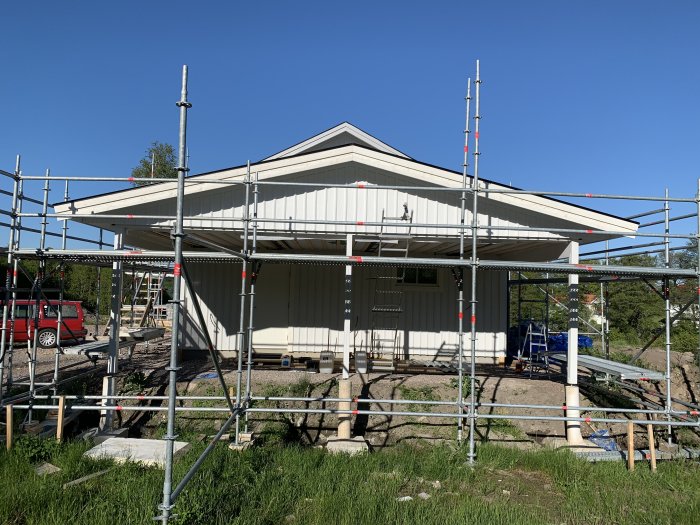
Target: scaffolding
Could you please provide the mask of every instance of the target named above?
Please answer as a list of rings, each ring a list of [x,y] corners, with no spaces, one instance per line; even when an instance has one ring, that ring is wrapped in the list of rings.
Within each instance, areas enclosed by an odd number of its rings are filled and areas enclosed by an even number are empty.
[[[248,162],[245,179],[234,181],[203,177],[187,178],[186,147],[187,112],[192,107],[187,94],[187,66],[183,67],[181,96],[178,104],[180,117],[177,180],[148,178],[148,183],[167,183],[175,187],[177,198],[173,216],[99,214],[99,218],[128,219],[133,226],[148,226],[152,219],[172,221],[172,250],[142,250],[124,246],[124,229],[117,229],[111,250],[100,232],[99,240],[69,235],[66,220],[60,234],[47,230],[49,219],[87,218],[95,215],[76,213],[69,215],[48,212],[50,181],[65,181],[64,200],[68,201],[68,183],[89,181],[134,182],[132,177],[87,177],[22,175],[18,156],[14,172],[0,171],[13,182],[13,190],[1,193],[12,198],[10,209],[1,213],[9,218],[9,236],[0,359],[0,400],[10,418],[14,409],[27,409],[30,422],[34,410],[51,409],[65,402],[75,411],[101,411],[103,429],[111,429],[113,414],[123,411],[162,411],[167,413],[166,456],[162,499],[157,519],[167,525],[178,497],[222,437],[233,426],[236,445],[249,427],[248,415],[266,412],[337,415],[348,428],[352,415],[455,418],[458,442],[464,442],[464,427],[468,425],[468,462],[476,462],[475,436],[477,420],[512,419],[557,421],[578,429],[581,423],[620,423],[614,415],[626,415],[633,424],[653,425],[668,429],[685,426],[700,430],[700,407],[674,398],[671,391],[671,334],[674,321],[698,299],[693,300],[679,313],[672,316],[669,291],[672,278],[696,282],[700,290],[700,249],[696,268],[674,268],[670,263],[671,241],[694,241],[696,250],[700,239],[700,180],[695,197],[636,196],[493,188],[479,178],[480,138],[480,72],[477,60],[475,80],[468,80],[462,185],[455,187],[343,184],[261,180]],[[457,294],[454,325],[458,342],[458,395],[454,401],[428,401],[357,398],[341,386],[339,397],[263,397],[254,395],[251,380],[254,350],[256,284],[263,264],[304,264],[345,267],[344,331],[342,379],[350,379],[350,318],[353,269],[358,267],[399,268],[445,268],[454,272]],[[577,401],[556,405],[490,403],[477,400],[477,279],[483,270],[545,273],[548,277],[541,283],[566,282],[569,292],[569,351],[566,355],[567,385],[578,388],[578,367],[593,366],[586,359],[579,360],[574,337],[578,330],[578,278],[601,283],[602,295],[613,282],[642,278],[664,299],[665,394],[658,401],[636,409],[578,405]],[[59,333],[53,378],[47,385],[35,382],[35,368],[38,343],[36,333],[28,346],[29,391],[2,400],[2,393],[17,383],[11,376],[12,360],[18,346],[14,344],[15,303],[18,299],[18,276],[24,260],[36,260],[38,267],[30,293],[37,306],[48,299],[43,288],[48,273],[58,272],[60,279],[58,306],[59,326],[63,296],[63,266],[69,262],[113,268],[106,375],[107,387],[101,395],[83,396],[59,395],[61,346]],[[172,326],[167,396],[116,396],[115,382],[119,367],[121,301],[123,273],[128,270],[173,272]],[[423,223],[403,220],[361,221],[259,217],[260,192],[278,186],[305,188],[340,188],[367,191],[382,189],[447,193],[459,199],[460,223]],[[629,235],[625,231],[483,225],[478,222],[479,199],[494,194],[617,200],[663,203],[663,208],[629,217],[638,218],[661,212],[664,220],[644,223],[640,227],[664,224],[664,232],[637,232],[635,237],[660,241],[609,248],[607,237]],[[258,228],[270,223],[285,223],[295,232],[319,224],[411,232],[411,228],[433,228],[457,235],[459,250],[455,256],[424,257],[353,254],[353,235],[346,235],[346,254],[272,253],[259,250]],[[235,397],[231,394],[195,292],[187,265],[198,262],[241,265],[240,316],[236,340]],[[567,261],[536,262],[517,260],[479,259],[479,239],[482,233],[499,231],[557,233],[566,238],[600,239],[606,242],[606,249],[578,254],[578,241],[570,241],[571,252]],[[191,306],[203,332],[209,354],[224,395],[216,397],[180,396],[177,392],[183,288],[190,289]],[[226,413],[228,418],[179,483],[173,481],[173,452],[176,414],[184,411]],[[185,188],[191,184],[241,185],[245,191],[243,217],[226,218],[186,217],[184,211]],[[242,252],[185,232],[184,221],[203,223],[227,220],[242,236]],[[660,247],[643,253],[664,253],[663,267],[613,265],[609,254]],[[292,401],[323,404],[323,408],[262,408],[253,405],[259,400]],[[670,233],[671,222],[697,218],[696,233]],[[208,407],[180,407],[179,402],[198,399],[220,400],[226,406]],[[43,199],[33,199],[25,194],[25,185],[33,180],[43,182]],[[21,233],[39,233],[38,249],[20,246]],[[670,202],[694,206],[694,212],[670,217]],[[117,403],[119,401],[167,400],[167,405],[159,407]],[[471,119],[474,123],[473,176],[468,174]],[[192,239],[209,251],[185,251],[183,239]],[[96,245],[98,249],[68,249],[67,240]],[[625,375],[610,368],[607,372],[632,392],[636,386],[622,383]],[[46,239],[53,236],[61,237],[61,249],[47,247]],[[464,272],[468,269],[471,286],[468,302],[464,293]],[[600,332],[607,353],[608,330],[606,321]],[[606,264],[594,263],[586,258],[604,254]],[[23,203],[41,206],[41,211],[23,211]],[[371,410],[371,404],[390,404],[391,410]],[[28,227],[23,221],[40,220],[40,229]],[[429,410],[436,405],[454,409],[448,413]],[[475,91],[474,115],[470,114],[472,83]],[[465,220],[471,195],[471,224]],[[426,408],[421,410],[400,409],[409,404]],[[518,413],[524,409],[540,411],[535,415]],[[470,338],[469,351],[463,347],[467,332]],[[469,379],[468,397],[464,392],[463,380]],[[469,332],[464,329],[464,315],[469,317]],[[507,409],[507,413],[494,413],[494,409]],[[326,403],[337,404],[337,408],[326,408]],[[603,300],[603,317],[608,302]],[[640,350],[639,357],[653,341]],[[700,357],[700,330],[697,349]]]

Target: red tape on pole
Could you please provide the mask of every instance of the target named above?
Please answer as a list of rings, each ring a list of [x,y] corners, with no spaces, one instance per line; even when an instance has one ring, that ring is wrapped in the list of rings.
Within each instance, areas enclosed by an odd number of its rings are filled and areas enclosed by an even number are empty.
[[[180,276],[181,274],[181,265],[176,263],[174,266],[173,271],[174,276]]]
[[[473,326],[476,322],[476,317],[477,316],[473,315],[471,317],[471,324],[473,324]]]
[[[245,280],[247,275],[246,271],[242,271],[241,273],[241,277],[244,281]]]
[[[459,312],[458,315],[458,319],[463,319],[464,315],[463,312]]]
[[[134,217],[134,215],[132,214],[128,214],[126,215],[127,219],[133,219]]]
[[[352,414],[354,415],[358,415],[359,414],[359,410],[352,410]]]
[[[349,259],[358,263],[362,263],[363,261],[362,257],[360,256],[349,256]]]

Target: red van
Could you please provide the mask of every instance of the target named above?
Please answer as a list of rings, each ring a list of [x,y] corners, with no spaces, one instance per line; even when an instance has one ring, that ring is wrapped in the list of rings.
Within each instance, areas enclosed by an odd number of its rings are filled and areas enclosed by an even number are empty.
[[[87,334],[84,324],[84,313],[80,301],[63,301],[61,308],[62,317],[61,336],[62,343],[76,343],[83,342]],[[51,348],[56,346],[58,321],[58,302],[51,301],[50,305],[46,300],[40,301],[38,340],[39,348]],[[16,300],[15,305],[15,316],[14,339],[15,343],[24,343],[33,339],[34,329],[34,308],[37,301],[29,300]],[[6,335],[6,340],[9,340],[9,311],[8,316]]]

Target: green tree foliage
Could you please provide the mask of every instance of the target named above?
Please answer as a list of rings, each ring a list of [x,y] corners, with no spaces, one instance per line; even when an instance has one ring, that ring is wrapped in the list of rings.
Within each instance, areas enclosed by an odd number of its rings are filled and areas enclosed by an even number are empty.
[[[661,334],[654,345],[661,347],[664,343],[665,304],[661,297],[653,290],[652,286],[662,293],[663,286],[660,281],[628,280],[611,281],[607,284],[608,292],[608,304],[607,315],[610,327],[610,339],[617,343],[632,346],[641,346],[655,335]],[[698,284],[696,278],[672,280],[669,284],[672,316],[690,302],[690,305],[672,326],[672,350],[680,352],[695,352],[698,347]],[[509,326],[516,326],[518,319],[518,293],[520,297],[521,318],[525,320],[532,319],[541,323],[545,319],[543,299],[545,287],[553,298],[566,305],[568,301],[567,284],[556,283],[547,285],[523,284],[519,293],[517,286],[511,286]],[[663,258],[646,255],[634,255],[610,259],[610,265],[657,267],[664,265]],[[694,269],[697,265],[697,250],[690,242],[686,249],[673,252],[671,266]],[[549,317],[549,328],[551,332],[567,330],[567,314],[565,309],[555,305],[555,300],[550,298]],[[600,297],[600,283],[580,283],[579,296],[582,301],[588,293]],[[595,325],[591,320],[592,315],[599,313],[599,305],[595,305],[593,309],[580,307],[580,316]],[[544,278],[545,274],[522,272],[524,279]],[[517,279],[518,274],[513,272],[510,279]],[[580,326],[583,331],[588,331],[584,323]],[[550,278],[558,278],[566,277],[550,275]]]
[[[699,312],[697,300],[698,296],[698,280],[692,279],[676,279],[670,288],[671,296],[671,302],[676,312],[690,302],[690,306],[674,325],[672,333],[672,348],[677,351],[690,352],[696,352],[698,348],[698,332]],[[685,249],[673,252],[671,256],[671,266],[680,268],[691,269],[697,268],[697,249],[693,242],[688,242]]]
[[[174,147],[166,143],[161,143],[156,141],[147,149],[144,157],[140,160],[138,165],[132,171],[132,177],[139,180],[134,181],[134,185],[139,186],[151,183],[147,180],[151,178],[177,178],[177,172],[176,168],[177,162]]]
[[[657,331],[661,329],[664,317],[664,303],[646,282],[636,279],[610,283],[608,287],[609,292],[608,315],[611,339],[621,343],[626,343],[636,345],[647,340]],[[616,258],[610,260],[610,265],[635,266],[645,266],[650,267],[657,266],[657,259],[648,255],[635,255]]]
[[[523,284],[519,287],[515,285],[511,287],[510,294],[509,317],[509,326],[515,326],[518,322],[518,305],[520,301],[520,316],[523,321],[532,320],[544,323],[547,307],[544,300],[549,293],[549,321],[548,328],[550,332],[557,332],[566,331],[568,327],[568,288],[566,275],[548,275],[553,283],[545,284],[530,284],[527,280],[545,279],[547,274],[535,272],[512,272],[510,278],[516,280],[520,277]],[[596,294],[597,284],[591,283],[580,283],[579,288],[579,295],[580,299],[589,294]],[[588,308],[579,308],[579,317],[589,323],[594,312]],[[583,331],[588,331],[584,326]]]

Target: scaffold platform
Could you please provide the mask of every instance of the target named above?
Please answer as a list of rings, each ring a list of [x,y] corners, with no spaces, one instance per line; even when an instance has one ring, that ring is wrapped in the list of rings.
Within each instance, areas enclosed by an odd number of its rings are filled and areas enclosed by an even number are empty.
[[[587,368],[595,372],[603,373],[622,380],[664,381],[664,374],[660,372],[647,369],[627,364],[609,360],[594,356],[580,354],[578,357],[578,363],[580,367]],[[563,353],[550,354],[550,359],[565,363],[567,360],[567,355]]]

